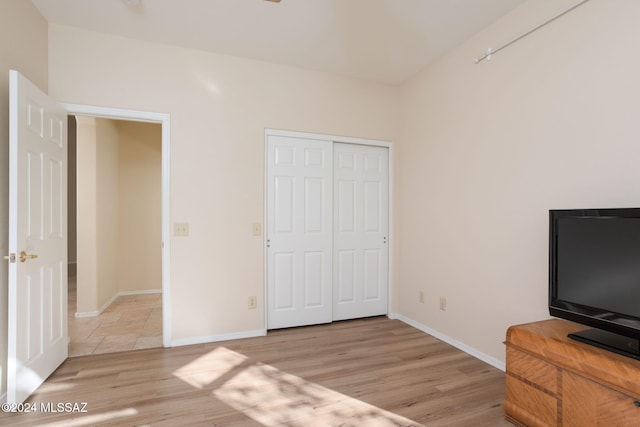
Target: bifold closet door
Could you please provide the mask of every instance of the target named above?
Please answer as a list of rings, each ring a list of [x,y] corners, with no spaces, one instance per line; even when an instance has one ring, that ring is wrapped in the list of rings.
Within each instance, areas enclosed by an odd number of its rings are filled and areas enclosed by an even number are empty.
[[[267,141],[267,327],[271,329],[332,322],[332,235],[333,231],[332,182],[332,142],[270,135]]]
[[[335,143],[333,148],[334,158],[334,232],[333,321],[388,314],[388,224],[389,220],[388,197],[389,190],[388,151],[387,147]]]

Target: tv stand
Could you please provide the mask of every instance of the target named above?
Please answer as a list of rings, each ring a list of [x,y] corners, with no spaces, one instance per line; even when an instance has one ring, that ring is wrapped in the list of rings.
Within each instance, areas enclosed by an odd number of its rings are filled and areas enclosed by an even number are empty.
[[[550,320],[509,327],[506,337],[506,396],[504,404],[505,417],[516,425],[527,426],[553,426],[572,425],[588,427],[601,425],[640,426],[640,361],[568,338],[568,335],[584,330],[585,326],[559,319]]]
[[[640,340],[630,338],[617,334],[597,329],[587,329],[585,330],[568,334],[569,338],[579,341],[632,358],[640,360]]]

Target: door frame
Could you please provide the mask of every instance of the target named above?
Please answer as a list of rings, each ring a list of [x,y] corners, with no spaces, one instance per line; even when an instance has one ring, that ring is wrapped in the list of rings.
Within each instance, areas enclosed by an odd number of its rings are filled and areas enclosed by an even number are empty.
[[[171,242],[170,211],[170,115],[165,113],[147,112],[143,111],[111,108],[77,104],[59,103],[66,110],[68,115],[82,115],[110,119],[154,123],[161,124],[162,144],[162,179],[161,225],[162,243],[162,325],[163,347],[171,347],[171,304],[170,281]]]
[[[281,136],[294,138],[313,139],[328,141],[335,143],[345,143],[357,145],[363,145],[385,147],[388,149],[389,159],[388,172],[389,170],[388,185],[389,189],[388,200],[388,222],[388,243],[389,247],[388,262],[387,317],[394,320],[397,316],[392,310],[394,298],[393,289],[394,264],[393,260],[394,244],[393,231],[394,215],[393,211],[394,167],[393,143],[389,141],[332,135],[283,130],[277,129],[265,128],[264,137],[264,184],[263,217],[263,267],[264,286],[263,290],[265,298],[263,298],[264,322],[265,330],[268,324],[268,307],[267,298],[268,286],[267,237],[268,228],[267,217],[267,211],[268,195],[267,191],[268,183],[268,138],[271,136]]]

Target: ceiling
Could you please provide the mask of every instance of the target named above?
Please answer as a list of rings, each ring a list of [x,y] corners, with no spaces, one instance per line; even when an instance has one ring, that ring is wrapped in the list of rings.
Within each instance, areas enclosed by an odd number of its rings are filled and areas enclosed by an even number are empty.
[[[137,39],[168,44],[329,72],[389,84],[399,84],[526,0],[283,0],[279,3],[261,0],[31,0],[49,22]]]

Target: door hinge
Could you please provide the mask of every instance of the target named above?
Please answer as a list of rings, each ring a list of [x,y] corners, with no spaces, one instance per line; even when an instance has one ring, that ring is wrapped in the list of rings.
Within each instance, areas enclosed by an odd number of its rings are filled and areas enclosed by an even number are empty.
[[[17,258],[15,253],[11,253],[8,255],[3,257],[4,259],[9,261],[9,263],[16,263]]]

